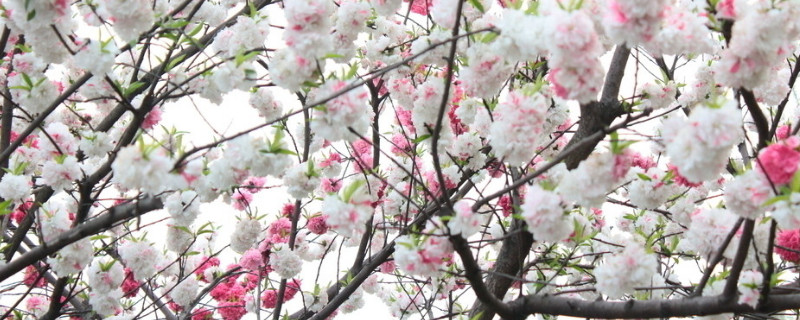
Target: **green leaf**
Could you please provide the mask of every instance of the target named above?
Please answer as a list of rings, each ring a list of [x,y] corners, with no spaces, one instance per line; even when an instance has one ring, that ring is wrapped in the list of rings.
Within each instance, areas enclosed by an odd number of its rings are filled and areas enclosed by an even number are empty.
[[[252,52],[244,53],[240,53],[236,55],[235,59],[235,63],[236,67],[238,67],[245,62],[256,56],[261,52],[258,51],[250,51]]]
[[[200,23],[198,23],[192,30],[187,33],[188,36],[193,37],[199,33],[203,28],[204,24]]]
[[[29,88],[33,88],[34,86],[34,85],[30,77],[25,73],[21,73],[23,80]]]
[[[430,134],[426,134],[421,136],[420,136],[415,139],[412,140],[413,145],[414,144],[417,144],[421,142],[426,140],[432,136]]]
[[[329,59],[344,58],[344,56],[339,54],[333,53],[329,53],[321,57],[323,59]]]
[[[108,238],[112,238],[110,236],[102,234],[97,234],[99,235],[95,235],[89,238],[91,240],[99,240]]]
[[[165,72],[166,71],[169,71],[173,69],[176,65],[184,60],[186,56],[185,54],[182,54],[172,59],[167,63]]]
[[[478,10],[482,13],[485,13],[485,9],[479,0],[468,0],[469,3]]]
[[[762,207],[768,207],[780,201],[789,201],[790,197],[790,195],[779,195],[781,196],[776,196],[766,201],[762,204]]]
[[[180,19],[178,20],[171,21],[163,24],[162,27],[166,29],[180,29],[184,27],[189,24],[189,21],[188,21],[184,19]]]
[[[637,173],[637,175],[641,180],[648,181],[652,181],[652,179],[651,177],[646,175],[646,174],[641,173]]]
[[[493,32],[488,32],[483,35],[483,36],[479,38],[479,41],[483,43],[487,43],[491,42],[499,36],[499,33]]]
[[[790,186],[791,191],[794,192],[800,192],[800,170],[797,170],[793,176]]]
[[[132,83],[126,88],[123,89],[123,94],[126,98],[128,97],[138,89],[144,85],[145,85],[145,83],[140,81],[135,81],[137,82]]]
[[[6,215],[12,212],[11,208],[10,210],[11,203],[12,205],[13,200],[5,200],[7,201],[0,202],[0,216]]]
[[[365,183],[365,181],[360,179],[355,181],[349,185],[343,190],[342,195],[343,201],[348,204],[350,200],[355,192],[359,190]]]

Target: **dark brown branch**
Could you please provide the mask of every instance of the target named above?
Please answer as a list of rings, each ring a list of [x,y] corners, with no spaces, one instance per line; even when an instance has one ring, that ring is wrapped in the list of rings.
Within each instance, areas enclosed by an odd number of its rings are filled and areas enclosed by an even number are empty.
[[[520,297],[511,303],[513,309],[517,317],[511,319],[523,319],[533,313],[548,314],[555,314],[567,316],[589,318],[655,318],[699,316],[726,313],[744,313],[757,311],[749,305],[737,303],[737,300],[726,299],[721,296],[698,297],[667,300],[660,299],[640,301],[636,300],[622,301],[590,301],[542,295]],[[800,308],[800,294],[775,295],[770,296],[759,312],[770,312]]]
[[[88,221],[61,234],[56,239],[49,243],[36,247],[5,265],[0,268],[0,281],[4,281],[15,274],[19,272],[29,265],[41,260],[67,246],[84,238],[104,231],[119,223],[132,219],[154,210],[161,209],[163,206],[161,200],[155,197],[145,197],[140,200],[111,207],[108,212]]]

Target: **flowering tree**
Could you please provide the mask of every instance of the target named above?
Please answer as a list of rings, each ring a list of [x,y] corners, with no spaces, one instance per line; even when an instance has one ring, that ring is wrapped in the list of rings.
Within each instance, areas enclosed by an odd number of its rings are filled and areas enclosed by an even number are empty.
[[[153,0],[3,0],[2,5],[2,120],[0,124],[0,201],[2,319],[107,318],[225,319],[256,318],[322,319],[363,308],[366,294],[380,298],[395,317],[490,319],[522,319],[534,314],[616,318],[797,315],[800,297],[795,265],[800,263],[800,127],[793,89],[800,67],[796,60],[800,28],[800,0],[500,0],[338,0]],[[198,100],[217,105],[249,104],[261,123],[229,134],[215,131],[212,143],[188,143],[188,123],[164,124],[171,108]],[[211,203],[225,203],[223,212],[208,213]]]

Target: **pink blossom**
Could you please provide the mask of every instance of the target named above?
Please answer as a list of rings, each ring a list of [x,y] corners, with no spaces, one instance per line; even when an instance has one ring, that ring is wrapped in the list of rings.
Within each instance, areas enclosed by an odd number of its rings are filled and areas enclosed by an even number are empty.
[[[223,301],[218,304],[217,311],[224,320],[238,320],[242,318],[247,312],[244,306],[244,301]]]
[[[313,233],[321,235],[326,233],[329,227],[326,222],[328,216],[322,215],[316,215],[308,220],[307,228]]]
[[[408,156],[412,154],[414,150],[409,140],[403,134],[398,132],[392,136],[392,143],[391,152],[398,156]]]
[[[130,268],[125,268],[125,277],[122,284],[121,288],[123,293],[123,296],[127,298],[135,297],[140,287],[140,283],[134,279],[134,274]]]
[[[288,242],[289,235],[291,234],[291,226],[292,224],[290,219],[284,217],[274,221],[275,222],[271,223],[268,229],[268,234],[274,243],[283,243]]]
[[[718,17],[722,19],[730,19],[732,20],[736,18],[735,0],[722,0],[717,3],[716,9]]]
[[[767,176],[771,182],[777,185],[783,185],[789,183],[797,170],[800,159],[800,153],[797,149],[800,144],[800,138],[796,137],[791,137],[780,142],[773,144],[762,150],[758,157],[758,164],[761,169]]]
[[[325,178],[321,179],[321,184],[320,186],[323,192],[328,193],[334,193],[338,192],[341,188],[342,184],[340,179],[332,178]]]
[[[19,225],[24,218],[27,213],[27,212],[31,207],[33,203],[32,201],[26,201],[21,204],[15,208],[10,217],[13,222]]]
[[[337,163],[341,163],[342,161],[341,156],[337,153],[332,153],[324,160],[322,161],[317,165],[321,168],[326,168],[331,166]]]
[[[253,199],[253,194],[249,192],[245,189],[239,189],[235,191],[232,197],[233,202],[232,205],[236,210],[243,211],[249,206]]]
[[[239,263],[243,268],[248,269],[254,271],[258,271],[264,264],[262,255],[260,251],[256,249],[251,248],[244,253],[239,261]]]
[[[697,187],[703,184],[702,183],[702,182],[695,183],[690,181],[680,174],[679,170],[678,169],[675,165],[669,164],[668,165],[669,171],[674,172],[674,176],[673,181],[679,185],[686,187]]]
[[[777,253],[783,260],[796,263],[800,262],[800,253],[797,252],[800,251],[800,229],[793,230],[784,230],[779,232],[775,240],[776,245],[781,246],[775,248],[775,253]],[[788,249],[779,248],[781,247],[787,248]]]
[[[277,299],[278,291],[275,289],[268,289],[270,290],[265,290],[261,297],[263,307],[269,309],[275,308],[277,305]]]
[[[34,287],[40,287],[44,286],[45,282],[45,278],[42,276],[41,278],[37,269],[32,264],[26,267],[24,275],[23,282],[26,285]]]
[[[394,262],[395,261],[386,261],[380,265],[380,272],[387,273],[391,273],[395,271],[396,270],[396,266]]]
[[[45,310],[46,306],[48,303],[45,299],[40,296],[36,295],[30,295],[26,303],[26,309],[30,311],[37,310]]]
[[[509,195],[504,195],[499,198],[497,206],[498,205],[502,210],[503,216],[507,217],[513,212],[512,203],[511,199]]]
[[[252,193],[256,193],[261,190],[259,189],[264,187],[266,182],[266,178],[264,177],[249,177],[243,182],[242,183],[241,187],[246,188],[246,190]]]
[[[410,136],[416,132],[412,119],[412,111],[404,108],[396,108],[396,116],[399,123]]]
[[[628,150],[624,150],[622,154],[614,155],[614,166],[612,171],[613,175],[613,179],[618,181],[624,177],[627,173],[633,164],[635,157],[634,153]]]
[[[405,0],[405,2],[410,2],[410,10],[414,13],[425,16],[427,16],[430,8],[432,5],[432,0]]]
[[[142,129],[148,130],[152,128],[159,123],[162,119],[162,111],[158,108],[153,108],[146,116],[141,125]]]
[[[646,171],[647,170],[656,166],[657,165],[654,160],[650,157],[643,156],[637,152],[633,152],[633,158],[632,162],[633,166],[639,167],[640,168]]]
[[[204,308],[200,308],[192,313],[192,320],[212,320],[213,318],[213,313],[211,310]]]
[[[791,129],[789,125],[784,125],[777,128],[775,134],[777,140],[783,140],[789,137],[790,133],[790,129]]]
[[[205,258],[199,267],[195,271],[195,275],[202,281],[209,282],[213,279],[206,279],[205,275],[204,275],[206,270],[211,267],[219,266],[220,262],[219,258],[215,257]],[[127,268],[126,271],[127,274]]]
[[[287,203],[282,207],[281,214],[282,216],[286,217],[290,217],[293,215],[295,208],[294,204],[292,203]]]

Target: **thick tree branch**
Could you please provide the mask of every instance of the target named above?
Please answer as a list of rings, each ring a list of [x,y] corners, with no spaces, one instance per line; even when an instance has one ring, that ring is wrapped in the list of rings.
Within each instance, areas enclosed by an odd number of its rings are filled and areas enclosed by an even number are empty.
[[[517,317],[511,319],[524,319],[529,315],[536,313],[588,318],[655,318],[699,316],[726,313],[745,313],[758,311],[748,305],[737,303],[737,299],[727,299],[722,296],[713,296],[665,300],[661,299],[640,301],[636,300],[622,301],[582,300],[543,295],[533,295],[520,298],[510,303]],[[758,312],[770,312],[800,308],[800,294],[774,295],[770,296],[768,300]]]
[[[132,219],[154,210],[161,209],[163,205],[160,199],[156,197],[149,196],[136,201],[115,206],[109,209],[108,212],[75,227],[63,233],[51,242],[32,249],[25,254],[11,261],[0,268],[0,281],[4,281],[15,274],[19,272],[29,265],[41,260],[67,246],[84,238],[106,230],[112,227],[118,223]]]

